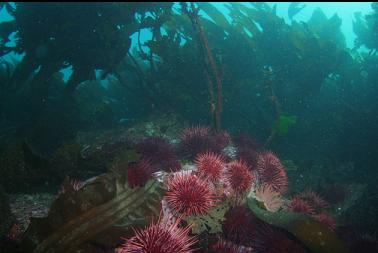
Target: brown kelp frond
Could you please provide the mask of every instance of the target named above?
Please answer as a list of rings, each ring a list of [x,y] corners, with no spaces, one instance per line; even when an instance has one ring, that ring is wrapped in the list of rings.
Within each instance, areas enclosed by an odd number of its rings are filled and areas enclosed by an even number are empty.
[[[284,229],[293,235],[304,245],[314,253],[347,253],[351,252],[331,229],[324,224],[310,217],[304,216],[306,215],[286,211],[270,212],[259,207],[257,201],[251,198],[250,197],[247,201],[249,209],[260,219],[271,225]]]
[[[52,205],[47,217],[38,219],[33,219],[30,226],[26,232],[23,244],[25,251],[32,249],[34,253],[51,252],[51,253],[66,252],[71,252],[75,249],[80,249],[88,240],[92,240],[99,234],[109,232],[118,224],[122,223],[124,230],[120,233],[124,234],[129,228],[126,226],[149,222],[148,217],[159,215],[162,192],[162,187],[161,183],[154,179],[150,180],[144,187],[129,188],[125,182],[125,174],[117,174],[113,172],[109,172],[100,176],[85,185],[77,191],[67,191],[59,196]]]

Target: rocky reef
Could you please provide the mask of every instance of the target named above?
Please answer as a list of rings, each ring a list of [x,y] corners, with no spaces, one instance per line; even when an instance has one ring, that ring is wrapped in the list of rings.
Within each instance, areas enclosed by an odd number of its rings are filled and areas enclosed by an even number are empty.
[[[13,195],[11,207],[18,216],[19,229],[14,238],[6,239],[16,245],[11,249],[15,252],[175,252],[179,248],[184,252],[236,252],[308,252],[348,252],[347,246],[339,237],[339,230],[344,224],[339,223],[340,213],[333,210],[347,210],[347,205],[358,200],[359,194],[346,195],[336,205],[310,189],[301,193],[295,193],[290,190],[291,180],[286,168],[276,154],[257,146],[251,137],[232,136],[225,132],[217,133],[204,126],[196,126],[183,129],[174,142],[162,137],[123,138],[113,132],[113,138],[108,137],[92,141],[98,145],[94,154],[89,148],[80,151],[82,159],[93,156],[106,157],[108,162],[102,163],[105,169],[104,173],[82,180],[66,177],[58,192],[53,195],[25,198]],[[27,201],[34,201],[34,209],[38,203],[42,206],[33,213],[17,212],[17,207],[27,207]],[[246,149],[253,150],[254,159],[252,163],[237,154]],[[87,167],[94,166],[93,172],[98,171],[96,162],[87,163]],[[69,158],[66,172],[72,172],[70,164],[74,161]],[[30,216],[30,221],[22,222],[19,215],[26,217]],[[319,231],[326,236],[319,237]],[[274,244],[267,241],[274,239]]]

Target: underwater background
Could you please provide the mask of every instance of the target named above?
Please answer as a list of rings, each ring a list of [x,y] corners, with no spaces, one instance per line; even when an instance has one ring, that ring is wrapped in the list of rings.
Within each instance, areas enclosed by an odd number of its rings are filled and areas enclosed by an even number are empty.
[[[378,4],[369,2],[357,3],[230,3],[189,2],[95,3],[37,3],[5,2],[0,6],[0,252],[119,252],[164,253],[183,252],[292,252],[378,252],[378,99]]]

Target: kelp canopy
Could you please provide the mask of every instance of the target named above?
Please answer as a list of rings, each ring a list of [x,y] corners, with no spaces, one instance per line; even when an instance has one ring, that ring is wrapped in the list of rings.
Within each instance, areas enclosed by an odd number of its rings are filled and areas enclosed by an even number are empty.
[[[137,5],[132,3],[127,5],[118,3],[111,3],[107,4],[95,3],[90,5],[83,3],[48,3],[41,5],[26,3],[15,3],[14,6],[8,3],[2,4],[15,19],[2,23],[2,39],[1,56],[12,51],[25,54],[21,64],[17,68],[9,81],[8,86],[21,86],[33,72],[37,72],[33,78],[35,88],[46,85],[47,80],[53,74],[65,67],[72,66],[73,73],[67,85],[67,89],[74,89],[82,81],[94,79],[94,69],[102,69],[105,73],[112,72],[129,50],[131,43],[129,36],[134,32],[133,23],[135,14],[137,10]],[[10,35],[15,32],[14,44],[8,45]],[[143,12],[143,6],[138,6],[139,10]]]
[[[31,75],[31,92],[36,93],[37,100],[49,98],[52,75],[64,67],[72,67],[73,72],[65,86],[67,90],[73,92],[81,82],[96,79],[95,70],[101,70],[101,78],[105,78],[108,73],[114,75],[117,82],[125,86],[125,91],[143,96],[144,100],[139,103],[140,108],[145,103],[151,103],[159,110],[174,111],[191,120],[195,118],[208,118],[209,111],[206,73],[196,34],[187,16],[180,13],[180,9],[171,4],[152,3],[136,4],[114,3],[105,4],[97,3],[89,6],[85,4],[54,3],[41,5],[24,3],[2,4],[15,19],[1,24],[2,43],[1,48],[2,55],[10,52],[25,53],[23,59],[8,76],[3,88],[11,89],[22,88]],[[318,93],[325,79],[332,74],[337,74],[341,65],[348,59],[343,36],[340,31],[341,20],[336,16],[328,18],[320,10],[316,10],[308,22],[287,24],[275,12],[275,8],[263,3],[259,3],[247,5],[234,3],[227,4],[229,18],[208,3],[199,3],[200,15],[210,17],[201,19],[211,49],[217,61],[218,68],[222,72],[224,113],[223,124],[227,124],[231,109],[255,118],[244,117],[246,122],[240,122],[239,126],[251,128],[267,133],[262,125],[272,126],[276,119],[274,107],[269,99],[271,90],[266,88],[267,73],[263,70],[268,68],[274,76],[272,85],[284,112],[291,113],[313,95]],[[141,34],[147,28],[151,33],[151,39],[141,42]],[[130,48],[131,42],[130,35],[137,33],[137,46]],[[12,36],[15,43],[8,43]],[[241,97],[240,91],[248,98]],[[257,126],[253,126],[256,122],[262,122]]]

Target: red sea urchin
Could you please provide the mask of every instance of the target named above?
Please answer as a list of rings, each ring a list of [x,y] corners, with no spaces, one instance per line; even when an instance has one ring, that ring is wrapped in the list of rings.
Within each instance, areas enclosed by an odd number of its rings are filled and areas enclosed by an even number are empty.
[[[256,231],[257,219],[251,211],[244,205],[238,205],[240,206],[235,206],[231,208],[227,211],[225,215],[225,219],[222,225],[222,228],[224,232],[225,237],[235,243],[244,245],[249,246],[254,236]]]
[[[224,164],[223,160],[221,156],[211,152],[207,152],[205,153],[199,154],[196,159],[196,163],[198,170],[199,175],[208,178],[212,181],[217,181],[221,176],[222,171],[224,166]]]
[[[329,204],[317,193],[311,190],[312,189],[307,189],[307,190],[300,194],[301,199],[305,200],[316,210],[320,212],[321,211],[325,209],[329,208]]]
[[[137,153],[141,155],[141,158],[149,160],[156,170],[162,169],[168,171],[178,171],[181,167],[177,157],[170,143],[166,140],[162,138],[158,137],[149,137],[139,141],[136,145],[136,149]]]
[[[253,170],[256,168],[259,156],[259,152],[257,150],[251,149],[239,149],[238,147],[237,154],[237,158],[240,159],[241,159],[247,163],[252,170]]]
[[[217,142],[219,146],[223,148],[227,146],[231,141],[231,137],[227,131],[223,130],[221,131],[219,131],[214,135],[213,140]]]
[[[147,181],[151,178],[152,174],[152,168],[150,162],[147,160],[142,159],[136,162],[130,162],[127,168],[128,182],[131,187],[139,187],[144,186]]]
[[[168,190],[165,197],[168,205],[171,210],[176,214],[187,216],[194,215],[201,215],[207,213],[214,205],[216,201],[216,196],[210,186],[208,181],[204,179],[200,178],[195,175],[191,173],[179,173],[175,175],[168,179]]]
[[[321,212],[321,213],[311,216],[318,221],[322,223],[332,230],[334,230],[336,227],[336,223],[332,216],[326,212]]]
[[[240,252],[238,247],[232,243],[224,240],[220,240],[212,246],[210,252],[213,253],[238,253]]]
[[[180,220],[178,219],[174,224],[161,223],[160,220],[156,223],[151,223],[149,226],[142,230],[135,230],[135,236],[125,241],[120,251],[122,253],[189,253],[194,251],[190,248],[197,242],[196,238],[188,236],[191,227],[187,226],[182,228],[178,227]]]
[[[293,211],[291,212],[302,213],[308,215],[314,215],[315,213],[315,211],[313,207],[306,201],[302,199],[298,196],[294,196],[290,201],[288,205],[289,210]]]
[[[208,127],[198,126],[194,126],[196,127],[185,128],[181,136],[180,148],[183,153],[191,158],[193,158],[197,156],[197,154],[208,151],[210,149],[211,143],[209,135],[210,135],[210,130]]]
[[[249,149],[258,151],[261,146],[256,139],[252,137],[247,134],[243,133],[236,135],[233,139],[233,141],[238,150],[242,150]]]
[[[288,188],[288,180],[284,166],[281,163],[278,157],[271,152],[264,152],[260,154],[257,163],[257,170],[259,179],[263,185],[264,184],[271,185],[275,191],[282,193],[280,194],[285,194]]]
[[[243,160],[249,165],[251,169],[255,169],[257,164],[259,154],[259,150],[258,152],[260,146],[257,141],[253,138],[246,134],[239,134],[233,139],[234,143],[237,148],[237,155],[238,159],[242,159]]]
[[[230,137],[227,132],[223,131],[215,134],[210,133],[210,128],[202,126],[194,126],[196,127],[185,128],[181,136],[180,149],[183,154],[191,159],[195,158],[198,154],[203,153],[209,151],[216,153],[220,153],[230,141]]]
[[[231,162],[227,164],[226,179],[232,189],[237,193],[241,193],[245,192],[249,190],[252,184],[252,182],[254,178],[249,168],[249,167],[244,161],[240,160],[236,160]]]

